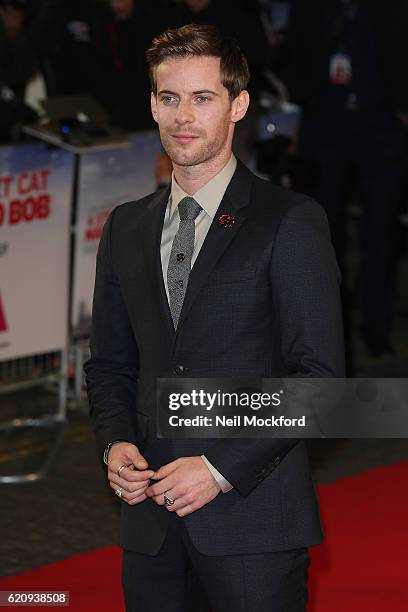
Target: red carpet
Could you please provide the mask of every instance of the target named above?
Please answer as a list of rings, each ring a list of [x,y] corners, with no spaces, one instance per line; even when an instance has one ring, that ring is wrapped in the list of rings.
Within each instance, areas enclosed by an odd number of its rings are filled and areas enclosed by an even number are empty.
[[[374,469],[357,476],[319,487],[322,516],[325,527],[326,539],[324,545],[312,549],[311,590],[310,612],[408,612],[407,552],[408,546],[408,461],[400,464]],[[64,608],[73,612],[124,612],[120,581],[120,567],[121,551],[116,547],[108,547],[78,556],[0,581],[0,590],[70,590],[70,608]],[[51,609],[36,606],[36,610]]]
[[[124,612],[123,597],[121,591],[121,582],[120,570],[122,553],[120,548],[112,546],[86,553],[24,573],[4,579],[0,581],[0,590],[70,591],[70,607],[53,607],[37,606],[25,609],[40,610],[58,610],[70,612]],[[22,610],[22,608],[11,607],[7,606],[0,610]]]
[[[323,545],[312,549],[311,604],[309,612],[408,612],[407,554],[408,548],[408,461],[398,464],[374,469],[329,485],[323,485],[318,488],[326,539]]]

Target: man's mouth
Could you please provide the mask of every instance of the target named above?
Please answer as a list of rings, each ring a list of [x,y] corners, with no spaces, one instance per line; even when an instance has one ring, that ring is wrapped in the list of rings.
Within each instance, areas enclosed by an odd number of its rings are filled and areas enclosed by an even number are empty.
[[[186,133],[177,133],[172,135],[172,136],[175,140],[181,144],[187,144],[198,138],[198,136],[192,134]]]

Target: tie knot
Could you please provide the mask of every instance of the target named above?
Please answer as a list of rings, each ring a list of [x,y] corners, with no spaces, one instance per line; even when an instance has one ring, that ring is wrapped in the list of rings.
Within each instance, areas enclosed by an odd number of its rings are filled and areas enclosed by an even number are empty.
[[[195,220],[198,215],[202,209],[200,205],[196,202],[194,198],[190,197],[184,197],[178,204],[180,219],[183,220]]]

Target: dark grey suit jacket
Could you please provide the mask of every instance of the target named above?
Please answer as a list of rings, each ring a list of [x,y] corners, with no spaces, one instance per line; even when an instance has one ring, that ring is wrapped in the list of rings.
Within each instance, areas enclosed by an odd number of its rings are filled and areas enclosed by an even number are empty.
[[[339,377],[344,376],[344,358],[338,271],[323,208],[304,196],[287,192],[257,178],[239,162],[191,273],[177,333],[173,329],[161,271],[160,245],[163,220],[169,193],[168,189],[117,207],[107,220],[98,252],[90,358],[85,367],[90,408],[100,456],[108,442],[124,439],[137,445],[153,470],[181,456],[204,454],[235,487],[226,494],[220,493],[211,503],[184,518],[192,543],[205,555],[219,555],[270,552],[318,544],[322,537],[319,514],[304,442],[290,439],[207,439],[179,440],[158,439],[155,434],[156,378],[161,377]],[[124,548],[156,555],[164,539],[170,513],[149,499],[136,506],[122,504],[121,543]],[[218,223],[219,215],[228,213],[235,215],[237,223],[227,230]]]

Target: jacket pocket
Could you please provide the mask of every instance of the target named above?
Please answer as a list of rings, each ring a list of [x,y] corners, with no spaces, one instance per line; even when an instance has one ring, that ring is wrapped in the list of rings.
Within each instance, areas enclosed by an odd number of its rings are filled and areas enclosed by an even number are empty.
[[[221,284],[244,283],[255,278],[256,274],[256,267],[248,264],[238,268],[234,267],[233,269],[226,268],[214,270],[208,277],[207,282],[207,286],[219,285]]]

